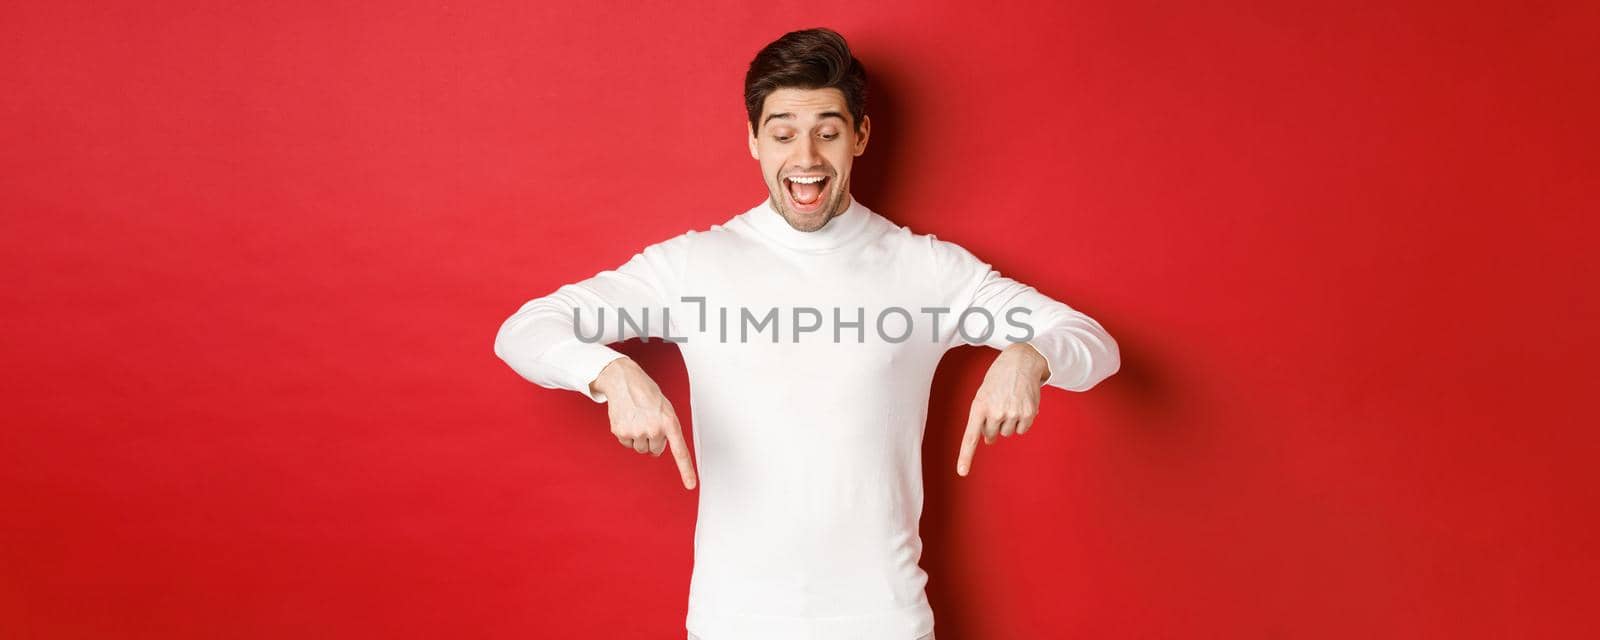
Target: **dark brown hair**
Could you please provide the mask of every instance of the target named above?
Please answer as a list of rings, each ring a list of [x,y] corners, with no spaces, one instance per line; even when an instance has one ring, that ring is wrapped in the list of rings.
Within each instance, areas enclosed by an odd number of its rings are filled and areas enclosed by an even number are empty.
[[[766,46],[751,61],[745,80],[745,101],[752,131],[759,132],[761,113],[766,97],[777,88],[792,87],[806,89],[836,88],[842,92],[855,127],[859,133],[865,111],[867,95],[867,76],[863,65],[852,55],[844,38],[833,30],[821,27],[789,32]]]

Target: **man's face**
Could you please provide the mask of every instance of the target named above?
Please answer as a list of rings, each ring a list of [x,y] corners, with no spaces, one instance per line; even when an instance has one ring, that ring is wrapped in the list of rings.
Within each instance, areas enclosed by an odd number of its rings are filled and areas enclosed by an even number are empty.
[[[863,116],[859,134],[855,129],[843,93],[836,88],[806,89],[784,87],[771,92],[764,101],[759,130],[750,132],[749,143],[752,156],[758,160],[772,202],[791,227],[807,233],[821,228],[850,205],[849,179],[853,158],[864,152],[870,127],[870,118]]]

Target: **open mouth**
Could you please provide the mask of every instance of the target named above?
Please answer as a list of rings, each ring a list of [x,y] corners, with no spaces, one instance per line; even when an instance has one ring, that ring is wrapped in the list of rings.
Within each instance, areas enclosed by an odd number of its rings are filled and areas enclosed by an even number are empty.
[[[812,212],[820,208],[830,181],[832,177],[817,175],[810,176],[802,175],[787,176],[783,181],[790,199],[790,203],[797,212],[806,213]]]

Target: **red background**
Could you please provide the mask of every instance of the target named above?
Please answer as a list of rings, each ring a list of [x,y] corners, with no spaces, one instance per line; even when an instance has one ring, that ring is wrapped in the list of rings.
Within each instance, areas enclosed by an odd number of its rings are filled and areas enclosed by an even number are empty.
[[[843,32],[873,75],[873,138],[854,179],[856,197],[895,221],[961,243],[998,268],[1096,316],[1121,343],[1124,370],[1085,395],[1048,388],[1035,430],[979,449],[973,477],[953,473],[966,406],[995,351],[962,347],[940,366],[926,443],[925,558],[940,640],[1082,637],[1253,638],[1585,636],[1597,567],[1590,547],[1597,494],[1595,235],[1600,12],[1589,2],[1398,8],[1385,3],[1183,5],[1163,2],[1020,6],[837,3],[615,6],[526,3],[54,3],[8,4],[0,21],[0,227],[6,427],[0,433],[0,634],[9,637],[418,637],[682,638],[696,494],[683,490],[671,461],[619,448],[598,404],[524,382],[490,351],[497,326],[525,300],[622,262],[643,245],[727,219],[765,194],[744,140],[740,82],[751,55],[785,30],[826,24]],[[684,364],[671,344],[621,344],[686,408]]]

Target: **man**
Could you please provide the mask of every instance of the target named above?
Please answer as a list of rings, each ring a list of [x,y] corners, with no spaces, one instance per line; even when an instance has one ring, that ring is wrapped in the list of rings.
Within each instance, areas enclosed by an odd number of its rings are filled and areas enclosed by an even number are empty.
[[[1026,433],[1037,413],[1041,384],[1084,392],[1119,369],[1118,345],[1094,319],[998,273],[960,246],[898,226],[854,199],[849,191],[852,162],[865,151],[870,131],[864,70],[837,32],[813,28],[786,34],[760,51],[745,77],[750,153],[758,160],[768,193],[764,202],[721,223],[648,246],[622,265],[526,303],[499,328],[494,352],[521,376],[542,387],[578,391],[607,406],[612,432],[623,446],[655,456],[670,449],[687,489],[701,482],[686,628],[698,640],[815,639],[932,640],[933,618],[926,596],[918,528],[923,502],[920,453],[932,376],[945,350],[965,343],[1000,349],[971,406],[956,471],[967,476],[978,441]],[[604,345],[634,337],[677,341],[690,376],[698,475],[673,406],[637,363]]]

